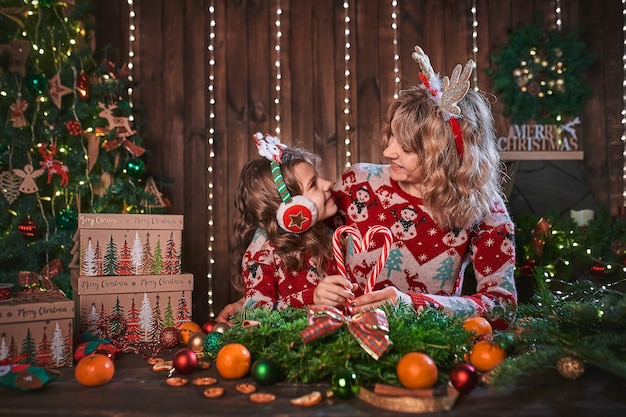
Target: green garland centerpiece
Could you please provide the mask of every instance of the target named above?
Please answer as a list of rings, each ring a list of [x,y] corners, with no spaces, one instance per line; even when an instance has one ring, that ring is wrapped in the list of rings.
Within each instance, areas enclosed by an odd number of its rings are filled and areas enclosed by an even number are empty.
[[[471,347],[472,335],[463,328],[463,318],[456,316],[451,317],[434,309],[429,309],[417,314],[408,306],[387,305],[383,307],[389,324],[389,338],[394,345],[377,360],[373,359],[359,344],[345,326],[325,337],[308,344],[304,343],[300,333],[308,326],[307,311],[303,309],[291,308],[275,311],[264,309],[243,310],[233,321],[233,326],[221,336],[220,344],[240,343],[247,347],[255,358],[272,358],[279,364],[286,379],[292,382],[315,383],[331,377],[340,369],[349,369],[358,374],[361,383],[382,383],[399,385],[396,366],[401,357],[408,352],[417,351],[427,353],[442,371],[439,376],[441,382],[448,381],[448,371],[462,360]],[[241,324],[246,320],[259,321],[259,327],[246,327]]]
[[[490,58],[498,69],[488,68],[487,72],[493,82],[493,87],[504,105],[503,114],[510,117],[513,124],[521,124],[532,121],[544,124],[559,123],[562,116],[578,116],[582,110],[585,100],[591,94],[591,89],[585,82],[585,71],[595,60],[594,55],[590,53],[586,45],[578,40],[579,31],[563,29],[543,30],[541,23],[541,14],[537,14],[534,23],[525,24],[519,27],[510,34],[507,44],[502,46],[499,52]]]

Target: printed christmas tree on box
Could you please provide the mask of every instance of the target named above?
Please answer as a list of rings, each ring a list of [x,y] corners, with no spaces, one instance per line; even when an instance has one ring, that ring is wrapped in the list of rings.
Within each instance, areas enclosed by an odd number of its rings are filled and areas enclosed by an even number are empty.
[[[79,276],[73,272],[72,277],[72,285],[76,314],[76,328],[80,334],[86,330],[95,337],[111,339],[114,343],[126,346],[149,346],[158,345],[162,328],[176,326],[191,320],[192,308],[193,274],[131,276],[103,276],[95,277]]]
[[[4,361],[34,365],[49,368],[72,366],[73,362],[73,336],[74,304],[64,296],[54,291],[44,291],[32,293],[20,293],[12,299],[0,303],[0,362]]]
[[[78,221],[80,276],[163,275],[181,274],[183,215],[122,214],[80,214]]]

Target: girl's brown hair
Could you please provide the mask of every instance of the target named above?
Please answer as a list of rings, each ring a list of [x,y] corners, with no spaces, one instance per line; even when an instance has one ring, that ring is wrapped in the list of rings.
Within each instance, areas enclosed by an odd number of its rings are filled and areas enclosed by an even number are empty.
[[[444,228],[461,228],[468,229],[476,226],[482,217],[489,212],[496,196],[502,193],[501,184],[504,177],[504,171],[497,147],[493,119],[489,102],[483,94],[470,89],[462,100],[458,101],[462,117],[458,119],[461,127],[465,154],[461,157],[456,150],[454,134],[448,121],[443,119],[438,106],[433,101],[429,92],[422,88],[417,87],[404,91],[389,107],[385,126],[383,130],[383,144],[385,148],[392,135],[405,148],[417,153],[419,167],[423,176],[422,181],[423,203],[437,223]]]
[[[276,219],[276,214],[282,202],[271,172],[270,162],[264,158],[258,158],[247,163],[241,171],[235,204],[237,209],[233,228],[235,240],[233,273],[232,278],[233,286],[239,291],[243,291],[241,272],[243,256],[258,228],[263,230],[288,268],[295,271],[303,268],[305,263],[305,254],[309,253],[321,277],[332,258],[332,251],[329,233],[324,222],[318,222],[310,229],[300,234],[284,232],[279,226]],[[319,162],[318,156],[303,149],[290,147],[283,150],[282,155],[281,171],[287,188],[292,196],[301,195],[303,191],[294,173],[295,166],[301,163],[308,163],[317,169]]]

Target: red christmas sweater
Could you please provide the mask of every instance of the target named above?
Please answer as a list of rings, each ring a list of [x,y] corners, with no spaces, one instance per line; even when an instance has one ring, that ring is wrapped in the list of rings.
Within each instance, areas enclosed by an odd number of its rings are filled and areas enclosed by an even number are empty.
[[[514,279],[515,254],[514,227],[502,199],[497,197],[489,214],[485,216],[475,230],[454,229],[445,231],[436,224],[420,199],[406,193],[390,177],[388,165],[359,163],[354,165],[342,175],[342,181],[334,185],[333,193],[341,218],[337,222],[357,227],[363,236],[372,225],[384,225],[392,231],[393,241],[388,258],[376,282],[375,289],[393,286],[410,296],[416,309],[426,306],[441,308],[450,314],[459,313],[464,316],[487,315],[495,307],[516,306],[517,294]],[[380,253],[383,238],[379,236],[374,239],[375,248],[354,255],[349,246],[345,256],[346,268],[351,279],[360,284],[359,294],[363,292],[370,272]],[[472,295],[462,295],[464,272],[469,262],[473,263],[477,284],[476,293]]]
[[[298,271],[288,269],[281,258],[277,255],[275,246],[270,242],[262,228],[257,230],[242,259],[242,274],[245,288],[244,305],[248,308],[258,308],[262,307],[276,309],[283,309],[287,307],[303,307],[314,304],[314,290],[322,278],[318,273],[316,267],[312,264],[309,254],[305,254],[305,267]],[[337,274],[336,265],[332,262],[325,274]]]

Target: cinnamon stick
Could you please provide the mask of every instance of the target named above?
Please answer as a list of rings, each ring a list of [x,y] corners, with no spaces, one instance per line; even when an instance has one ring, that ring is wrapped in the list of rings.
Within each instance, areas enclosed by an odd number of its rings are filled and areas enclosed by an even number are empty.
[[[374,386],[374,393],[381,395],[391,396],[400,397],[398,396],[420,397],[431,398],[435,396],[434,389],[409,389],[401,387],[396,386],[377,383]]]

